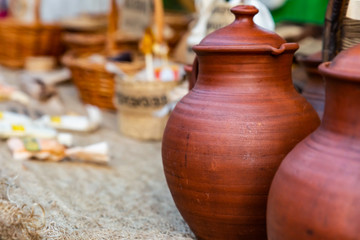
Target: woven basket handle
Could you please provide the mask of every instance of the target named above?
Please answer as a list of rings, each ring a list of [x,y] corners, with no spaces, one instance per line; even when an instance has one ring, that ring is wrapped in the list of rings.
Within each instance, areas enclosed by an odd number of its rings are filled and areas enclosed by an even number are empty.
[[[106,48],[106,52],[107,54],[111,54],[116,48],[116,36],[118,21],[118,9],[117,5],[116,0],[111,0],[110,11],[109,15],[108,16],[108,27],[107,31]]]
[[[34,12],[35,20],[35,24],[40,24],[41,22],[41,10],[40,12],[41,8],[40,10],[41,4],[41,0],[35,0]]]
[[[164,20],[164,13],[163,0],[154,0],[155,14],[155,22],[157,30],[156,39],[158,43],[163,43],[163,38]]]

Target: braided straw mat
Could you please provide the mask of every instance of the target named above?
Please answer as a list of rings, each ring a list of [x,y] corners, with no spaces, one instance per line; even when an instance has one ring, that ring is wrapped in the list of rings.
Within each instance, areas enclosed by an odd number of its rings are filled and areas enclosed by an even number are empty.
[[[21,162],[13,160],[5,142],[0,142],[0,239],[194,239],[193,235],[177,211],[167,187],[163,172],[161,158],[161,144],[157,142],[141,142],[124,137],[117,132],[116,117],[114,113],[104,112],[104,119],[103,126],[99,131],[89,134],[74,134],[75,142],[81,145],[90,144],[106,140],[110,144],[111,160],[109,166],[101,166],[93,164],[70,162],[53,163],[49,162],[29,161]],[[64,84],[59,87],[60,94],[65,101],[65,105],[70,106],[72,111],[76,107],[81,108],[76,92],[73,86],[69,84]],[[4,75],[5,70],[7,80],[13,83],[18,74],[8,70],[0,69],[0,74]],[[9,103],[2,103],[1,108],[8,108]]]

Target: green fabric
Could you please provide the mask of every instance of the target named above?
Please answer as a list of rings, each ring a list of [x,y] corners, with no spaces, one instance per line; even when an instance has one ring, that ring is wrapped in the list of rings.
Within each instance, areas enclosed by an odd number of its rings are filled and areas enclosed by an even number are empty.
[[[182,12],[185,12],[186,10],[179,1],[175,0],[163,0],[164,5],[164,9],[166,10]]]
[[[287,0],[287,2],[280,8],[273,11],[272,12],[275,22],[287,21],[291,22],[304,23],[309,23],[322,25],[324,22],[325,16],[328,0]]]

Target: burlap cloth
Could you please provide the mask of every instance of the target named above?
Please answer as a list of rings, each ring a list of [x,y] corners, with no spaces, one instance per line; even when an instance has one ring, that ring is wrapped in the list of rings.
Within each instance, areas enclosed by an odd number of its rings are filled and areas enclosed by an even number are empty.
[[[89,134],[75,134],[75,140],[80,146],[107,140],[110,146],[112,158],[109,166],[100,166],[93,164],[66,162],[55,163],[31,161],[19,162],[12,159],[11,155],[4,142],[0,142],[0,229],[1,239],[194,239],[193,235],[177,211],[167,187],[163,172],[161,158],[161,144],[157,142],[141,142],[124,137],[117,132],[116,117],[114,113],[105,113],[103,127],[95,133]],[[66,104],[73,109],[82,107],[77,101],[76,91],[70,84],[60,85],[60,92]],[[15,78],[16,74],[6,72],[8,78]],[[4,69],[0,69],[0,73],[4,75]],[[6,104],[2,104],[2,108],[8,108]]]

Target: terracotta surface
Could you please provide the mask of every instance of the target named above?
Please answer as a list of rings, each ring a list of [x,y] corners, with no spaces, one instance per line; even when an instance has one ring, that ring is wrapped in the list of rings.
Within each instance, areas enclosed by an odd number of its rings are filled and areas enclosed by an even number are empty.
[[[213,32],[194,48],[198,58],[198,78],[194,87],[177,105],[170,117],[164,135],[162,150],[164,170],[169,188],[178,209],[198,239],[266,239],[265,221],[267,196],[271,181],[281,161],[292,148],[319,125],[319,118],[309,103],[295,91],[291,79],[291,67],[293,54],[299,46],[292,43],[286,43],[279,36],[261,29],[253,23],[252,19],[258,10],[251,6],[239,6],[232,9],[236,16],[236,21],[227,27]]]
[[[285,159],[277,172],[271,187],[268,204],[267,218],[268,236],[270,240],[316,240],[320,239],[333,240],[340,240],[360,239],[360,193],[359,189],[360,183],[360,61],[360,45],[339,54],[332,63],[323,63],[320,67],[320,72],[325,76],[326,84],[326,100],[325,111],[322,124],[318,129],[293,149]]]
[[[314,108],[317,112],[320,118],[322,118],[324,110],[325,98],[325,86],[323,78],[318,69],[318,66],[322,63],[322,59],[321,52],[308,56],[298,56],[297,59],[303,68],[307,75],[307,80],[302,92],[302,94],[306,99]]]
[[[197,67],[197,57],[196,59],[195,57],[193,65],[186,65],[185,64],[184,69],[186,73],[186,76],[187,80],[189,83],[189,90],[190,90],[194,87],[197,75],[197,69],[196,67],[196,71],[193,71],[193,66],[195,63]]]

